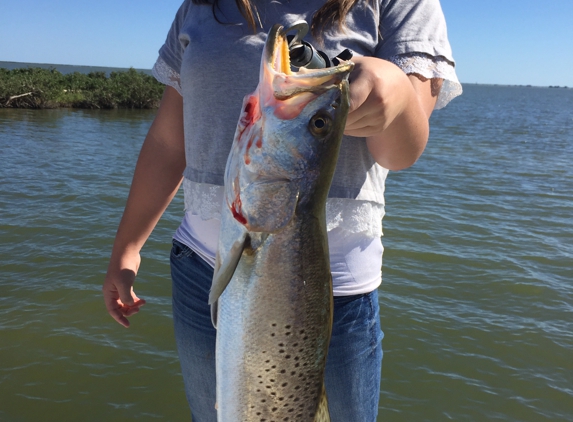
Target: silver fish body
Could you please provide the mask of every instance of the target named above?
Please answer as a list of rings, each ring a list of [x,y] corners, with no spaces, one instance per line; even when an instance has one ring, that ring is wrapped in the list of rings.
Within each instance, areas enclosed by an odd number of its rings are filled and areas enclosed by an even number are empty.
[[[324,371],[332,324],[332,288],[325,219],[325,205],[336,163],[349,105],[347,77],[353,66],[349,61],[334,68],[290,74],[283,27],[276,25],[269,33],[262,60],[260,81],[256,91],[246,97],[225,172],[225,199],[221,217],[221,231],[210,299],[217,328],[216,364],[217,374],[217,409],[219,422],[330,421],[324,387]]]

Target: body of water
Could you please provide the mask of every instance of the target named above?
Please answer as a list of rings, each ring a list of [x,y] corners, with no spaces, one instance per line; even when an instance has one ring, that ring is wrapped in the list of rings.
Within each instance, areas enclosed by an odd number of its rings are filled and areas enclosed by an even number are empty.
[[[390,174],[387,186],[387,214],[384,220],[384,281],[380,291],[382,322],[385,333],[383,375],[379,421],[573,421],[573,90],[467,85],[463,96],[432,116],[432,135],[426,152],[413,168]],[[101,295],[101,287],[115,231],[123,209],[137,155],[155,111],[21,110],[0,108],[0,421],[62,421],[189,420],[172,330],[168,257],[171,236],[184,212],[181,195],[176,198],[142,252],[143,260],[136,286],[137,294],[149,301],[127,331],[108,317]]]

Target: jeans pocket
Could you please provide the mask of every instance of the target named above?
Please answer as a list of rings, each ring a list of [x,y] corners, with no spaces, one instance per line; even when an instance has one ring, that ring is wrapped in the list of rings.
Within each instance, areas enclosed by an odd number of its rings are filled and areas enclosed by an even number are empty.
[[[194,252],[187,246],[184,244],[174,239],[172,248],[170,256],[171,259],[175,259],[176,260],[192,256]]]

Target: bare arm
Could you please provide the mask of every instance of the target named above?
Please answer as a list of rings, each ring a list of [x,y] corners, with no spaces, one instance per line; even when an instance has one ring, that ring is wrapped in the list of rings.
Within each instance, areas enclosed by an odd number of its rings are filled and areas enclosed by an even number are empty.
[[[352,59],[357,64],[351,76],[352,81],[350,85],[351,108],[346,125],[345,134],[353,136],[366,137],[369,150],[376,161],[382,166],[391,170],[399,170],[411,166],[423,152],[429,136],[429,118],[436,102],[441,81],[424,79],[413,75],[407,75],[395,65],[387,61],[371,57],[357,57]]]
[[[157,115],[145,139],[138,159],[125,209],[118,228],[103,288],[104,299],[108,312],[119,323],[128,328],[130,322],[125,318],[136,313],[145,302],[137,297],[132,289],[141,259],[139,253],[163,213],[176,193],[180,185],[185,164],[182,97],[171,87],[166,87]]]

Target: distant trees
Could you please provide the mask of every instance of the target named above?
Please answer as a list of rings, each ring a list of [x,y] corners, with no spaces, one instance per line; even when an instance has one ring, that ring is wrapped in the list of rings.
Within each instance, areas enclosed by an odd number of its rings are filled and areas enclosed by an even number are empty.
[[[77,72],[65,75],[55,69],[23,68],[10,70],[0,68],[0,108],[51,108],[64,107],[98,109],[133,108],[157,108],[163,92],[164,86],[155,80],[152,76],[139,72],[132,68],[124,72],[112,72],[108,78],[104,72],[92,72],[88,74],[84,74]]]

